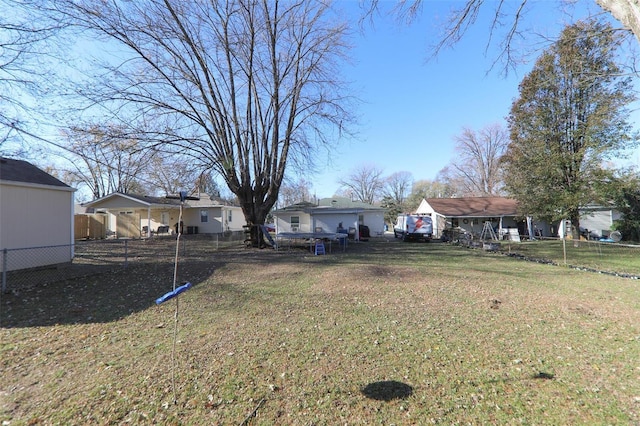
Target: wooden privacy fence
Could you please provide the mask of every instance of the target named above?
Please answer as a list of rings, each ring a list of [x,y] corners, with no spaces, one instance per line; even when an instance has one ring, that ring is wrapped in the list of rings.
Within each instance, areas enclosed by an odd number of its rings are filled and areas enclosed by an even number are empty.
[[[75,239],[101,239],[106,238],[106,225],[107,219],[106,215],[74,215],[74,231]]]

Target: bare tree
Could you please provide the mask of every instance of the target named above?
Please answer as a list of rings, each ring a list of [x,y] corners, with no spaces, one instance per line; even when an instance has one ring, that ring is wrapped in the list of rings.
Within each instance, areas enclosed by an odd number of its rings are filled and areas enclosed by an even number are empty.
[[[414,182],[412,188],[411,192],[406,202],[406,211],[415,211],[423,199],[428,198],[442,198],[451,197],[457,195],[454,189],[438,177],[434,180],[419,180]]]
[[[489,32],[487,39],[487,51],[492,44],[497,43],[499,52],[494,60],[493,66],[501,62],[505,73],[527,59],[519,41],[531,37],[535,32],[531,27],[525,24],[525,18],[534,2],[529,0],[488,2],[484,0],[466,0],[451,11],[441,30],[441,34],[437,43],[432,46],[431,53],[433,57],[437,56],[440,52],[456,45],[466,34],[467,30],[475,24],[481,11],[493,8],[493,18],[488,28]],[[597,4],[621,23],[636,36],[637,41],[640,41],[640,3],[636,0],[596,0]],[[391,13],[405,22],[411,22],[421,13],[428,3],[421,0],[399,0],[392,9]],[[380,0],[373,0],[369,2],[362,2],[365,18],[372,18],[379,9]],[[571,9],[575,4],[575,0],[557,0],[553,2],[544,3],[546,8],[553,5],[559,10],[563,8]]]
[[[215,171],[238,198],[248,224],[261,224],[276,201],[290,159],[297,164],[312,163],[314,148],[332,143],[345,131],[352,118],[337,64],[348,47],[345,42],[347,26],[338,19],[324,2],[292,2],[277,0],[228,0],[224,1],[144,0],[133,2],[61,1],[49,5],[81,27],[120,43],[127,51],[119,52],[121,61],[107,69],[108,78],[84,93],[87,99],[106,108],[133,128],[144,128],[149,145],[189,155],[199,167]],[[259,233],[253,234],[254,244],[259,244]],[[149,131],[150,122],[156,125],[155,131]]]
[[[0,0],[0,155],[24,155],[29,149],[23,138],[29,129],[34,129],[30,119],[37,114],[38,109],[31,106],[29,101],[37,98],[41,88],[39,82],[49,79],[50,67],[43,65],[44,58],[52,56],[54,49],[50,49],[48,43],[57,32],[65,26],[64,20],[53,21],[43,19],[28,6],[28,2],[13,0]]]
[[[308,201],[312,201],[311,184],[305,178],[300,178],[295,181],[286,178],[280,189],[279,198],[278,202],[280,207],[285,207],[299,202]]]
[[[147,152],[142,150],[138,141],[125,135],[116,127],[108,127],[92,126],[86,129],[82,128],[74,128],[67,131],[66,135],[69,141],[69,152],[75,153],[74,158],[70,159],[70,167],[65,174],[67,181],[79,185],[87,185],[94,198],[99,198],[113,192],[128,193],[141,192],[142,188],[141,178],[152,159]]]
[[[461,195],[483,196],[492,195],[500,195],[503,191],[503,178],[500,166],[500,158],[506,151],[509,141],[509,136],[506,130],[497,123],[486,127],[477,132],[465,127],[461,134],[455,137],[455,146],[456,156],[447,167],[440,172],[440,179],[446,182],[452,187],[457,188],[457,192]]]
[[[402,206],[409,195],[413,184],[413,176],[410,172],[404,171],[396,172],[384,179],[384,196],[389,197],[396,205]]]
[[[371,204],[380,199],[381,194],[384,186],[383,170],[377,166],[368,164],[370,165],[361,165],[353,169],[349,175],[339,180],[339,183],[346,192],[351,194],[352,198],[356,200]]]
[[[155,188],[149,188],[148,193],[162,193],[157,195],[175,194],[181,191],[192,191],[201,188],[200,172],[191,163],[189,157],[179,156],[172,153],[168,154],[156,151],[147,161],[149,166],[145,172],[145,179],[155,183]],[[208,192],[203,189],[202,192]]]

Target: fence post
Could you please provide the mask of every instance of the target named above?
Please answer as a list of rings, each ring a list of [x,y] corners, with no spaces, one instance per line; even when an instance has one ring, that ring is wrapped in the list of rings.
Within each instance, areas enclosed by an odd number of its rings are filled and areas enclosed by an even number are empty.
[[[125,245],[124,250],[124,268],[127,268],[128,264],[128,241],[126,238],[124,241]]]
[[[4,247],[3,251],[2,266],[2,293],[6,293],[7,289],[7,277],[8,255],[8,249]]]

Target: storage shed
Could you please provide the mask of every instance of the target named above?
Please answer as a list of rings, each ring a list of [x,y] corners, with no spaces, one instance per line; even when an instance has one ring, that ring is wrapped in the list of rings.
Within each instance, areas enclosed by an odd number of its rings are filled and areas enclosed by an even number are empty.
[[[25,161],[0,157],[0,249],[4,255],[0,267],[1,271],[6,266],[7,271],[45,266],[69,262],[73,259],[74,228],[73,224],[74,208],[74,189],[30,163]],[[6,255],[10,252],[11,256]]]

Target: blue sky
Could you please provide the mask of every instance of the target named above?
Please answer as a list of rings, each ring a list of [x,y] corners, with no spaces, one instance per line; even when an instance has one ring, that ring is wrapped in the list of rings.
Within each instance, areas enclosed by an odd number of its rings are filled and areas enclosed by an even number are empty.
[[[436,58],[428,61],[428,47],[437,40],[437,22],[444,20],[449,9],[461,2],[437,1],[426,3],[420,19],[411,25],[403,25],[386,16],[379,16],[372,26],[365,26],[363,32],[354,37],[353,66],[344,68],[346,78],[353,83],[353,90],[363,101],[358,111],[361,121],[357,140],[341,142],[332,164],[311,179],[315,193],[319,198],[332,196],[339,188],[338,180],[355,167],[366,164],[381,167],[386,175],[401,171],[411,172],[415,180],[432,179],[454,156],[454,138],[466,127],[476,131],[494,123],[504,123],[512,102],[518,95],[518,84],[532,66],[535,56],[531,56],[531,61],[505,77],[499,63],[493,71],[489,71],[497,56],[495,45],[501,39],[495,38],[494,49],[487,50],[492,4],[488,5],[485,12],[462,40],[452,49],[444,51]],[[558,34],[564,23],[573,18],[559,9],[556,1],[535,2],[527,14],[527,25],[534,31],[552,35]],[[571,11],[577,16],[584,16],[585,10],[600,11],[595,2],[583,0]],[[522,42],[529,47],[539,39],[532,37]]]
[[[409,171],[415,180],[432,179],[453,159],[455,138],[465,127],[477,131],[496,123],[504,124],[512,102],[518,95],[518,84],[531,68],[537,55],[529,55],[530,61],[504,77],[500,63],[491,71],[491,67],[498,56],[496,47],[502,40],[502,34],[496,34],[488,50],[489,30],[497,0],[487,0],[478,20],[454,48],[442,51],[437,58],[429,60],[429,47],[439,40],[438,24],[447,19],[450,9],[464,4],[461,0],[424,0],[424,9],[417,20],[410,25],[401,23],[385,13],[396,1],[380,0],[381,13],[352,36],[351,64],[345,64],[343,71],[345,80],[350,81],[353,94],[362,100],[356,113],[360,118],[356,139],[341,141],[331,157],[331,164],[324,165],[322,158],[319,165],[321,173],[299,175],[313,184],[312,193],[321,198],[333,196],[341,187],[337,182],[357,166],[370,165],[382,168],[386,177],[394,172]],[[574,5],[565,7],[560,0],[529,1],[522,28],[556,37],[565,24],[601,11],[594,0],[577,0]],[[337,0],[337,5],[344,10],[353,22],[363,14],[356,0]],[[524,50],[539,45],[540,38],[531,36],[520,41]],[[517,6],[521,1],[505,1],[507,8]]]

